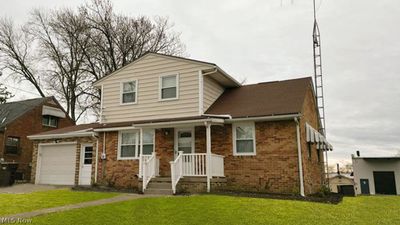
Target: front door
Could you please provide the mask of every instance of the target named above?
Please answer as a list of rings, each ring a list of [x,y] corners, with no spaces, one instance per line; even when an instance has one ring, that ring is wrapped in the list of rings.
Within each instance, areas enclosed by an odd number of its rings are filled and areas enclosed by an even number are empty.
[[[367,179],[360,179],[361,193],[362,194],[370,194],[369,184],[369,180]]]
[[[194,151],[194,129],[192,128],[178,128],[180,129],[176,129],[175,136],[175,149],[174,154],[176,159],[177,156],[179,151],[183,151],[183,153],[193,153]]]
[[[92,162],[93,150],[93,146],[91,145],[82,145],[81,152],[81,162],[79,182],[80,185],[90,185],[91,183]]]

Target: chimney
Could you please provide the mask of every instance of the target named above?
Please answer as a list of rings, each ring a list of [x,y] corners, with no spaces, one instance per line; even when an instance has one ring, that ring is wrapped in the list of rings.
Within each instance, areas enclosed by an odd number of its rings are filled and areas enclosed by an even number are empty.
[[[339,163],[337,163],[337,174],[340,175]]]
[[[360,151],[356,151],[357,158],[358,157],[360,157]]]

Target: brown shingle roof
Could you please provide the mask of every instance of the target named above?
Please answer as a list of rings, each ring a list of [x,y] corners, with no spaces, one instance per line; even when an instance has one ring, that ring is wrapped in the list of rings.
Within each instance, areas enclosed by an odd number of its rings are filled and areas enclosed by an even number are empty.
[[[288,80],[262,83],[242,86],[242,87],[227,89],[210,107],[206,112],[206,114],[229,114],[234,118],[279,115],[299,113],[301,112],[307,89],[312,83],[311,77]]]

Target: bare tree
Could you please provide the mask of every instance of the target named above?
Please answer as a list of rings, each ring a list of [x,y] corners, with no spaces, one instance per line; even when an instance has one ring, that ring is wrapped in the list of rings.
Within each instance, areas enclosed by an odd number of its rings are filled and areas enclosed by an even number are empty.
[[[60,99],[66,106],[67,111],[73,120],[78,120],[89,108],[94,112],[98,111],[100,96],[100,91],[92,87],[92,83],[140,57],[147,52],[157,52],[174,55],[181,55],[184,51],[184,47],[179,38],[179,34],[171,31],[172,26],[166,18],[157,17],[153,20],[143,16],[137,18],[116,14],[109,0],[94,0],[81,6],[76,10],[66,8],[48,11],[34,10],[30,20],[24,27],[17,32],[9,20],[0,20],[0,52],[4,58],[4,67],[14,72],[18,78],[23,78],[35,86],[40,94],[44,96],[44,90]],[[34,57],[33,52],[40,57]]]
[[[4,18],[0,20],[0,72],[4,69],[10,70],[12,74],[16,74],[19,76],[14,76],[21,80],[26,80],[31,83],[42,97],[45,97],[43,90],[42,84],[39,78],[39,71],[35,69],[37,68],[34,66],[40,63],[35,60],[33,53],[34,49],[33,38],[27,33],[23,29],[17,31],[14,26],[11,20]]]

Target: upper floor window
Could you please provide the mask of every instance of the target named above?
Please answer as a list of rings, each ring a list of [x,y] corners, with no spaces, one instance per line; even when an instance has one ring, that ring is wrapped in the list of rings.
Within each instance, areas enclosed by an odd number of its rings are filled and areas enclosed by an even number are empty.
[[[178,97],[178,84],[179,76],[177,75],[166,75],[168,76],[164,76],[160,77],[160,100],[168,100],[177,99]]]
[[[44,126],[53,127],[57,127],[58,125],[58,117],[53,116],[49,115],[43,115],[42,120],[42,125]]]
[[[8,154],[18,154],[19,149],[20,145],[20,138],[18,137],[7,137],[5,149],[5,153]]]
[[[123,104],[127,104],[132,103],[130,104],[136,103],[137,99],[137,81],[129,81],[131,82],[126,82],[122,83],[121,99],[121,103]]]
[[[254,122],[249,122],[251,123],[236,123],[232,125],[233,139],[233,150],[234,155],[254,155],[256,154],[255,133],[255,127]]]

